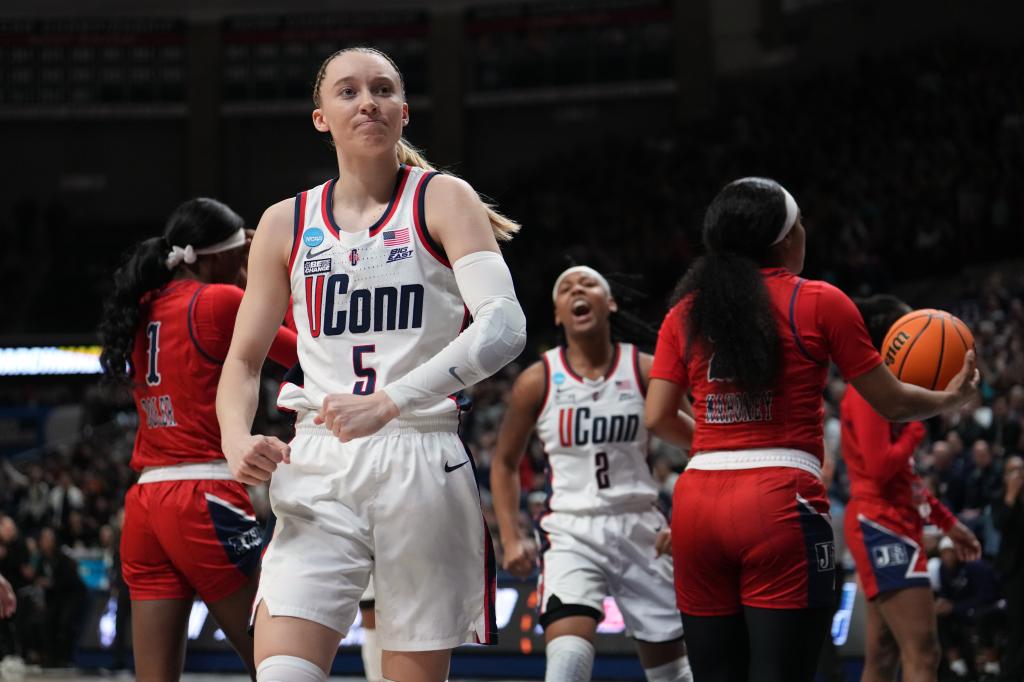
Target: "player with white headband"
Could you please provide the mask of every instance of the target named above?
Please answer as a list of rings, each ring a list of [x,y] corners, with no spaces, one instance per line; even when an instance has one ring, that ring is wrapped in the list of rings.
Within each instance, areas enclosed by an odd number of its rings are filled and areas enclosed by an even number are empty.
[[[647,681],[656,682],[692,680],[682,639],[682,625],[674,600],[667,520],[656,507],[657,489],[647,465],[648,436],[642,422],[644,399],[652,357],[631,344],[612,341],[611,316],[619,311],[607,279],[589,266],[574,266],[559,274],[552,291],[555,321],[564,330],[565,344],[548,351],[516,379],[498,438],[491,469],[491,488],[504,551],[504,568],[522,578],[532,573],[537,559],[533,544],[524,538],[519,522],[519,464],[535,428],[548,457],[548,479],[551,490],[544,513],[535,521],[541,537],[540,622],[545,631],[547,665],[546,681],[582,682],[591,680],[597,624],[604,618],[604,598],[613,595],[637,647]]]
[[[188,621],[196,592],[206,603],[250,672],[255,672],[252,638],[247,631],[248,610],[256,590],[262,536],[245,486],[233,480],[220,448],[220,433],[215,412],[216,388],[245,286],[248,239],[241,216],[214,199],[200,198],[184,202],[171,214],[163,235],[142,242],[130,250],[114,276],[113,289],[105,305],[100,331],[103,347],[101,362],[108,377],[130,383],[139,414],[139,427],[130,465],[141,475],[126,495],[121,552],[122,572],[132,600],[132,634],[137,678],[144,680],[172,680],[181,676]],[[269,356],[278,363],[289,367],[297,362],[295,333],[277,326]]]
[[[703,231],[705,254],[692,265],[677,287],[679,298],[662,322],[646,404],[646,424],[659,437],[691,448],[691,458],[675,489],[671,519],[677,602],[683,617],[694,677],[702,682],[721,682],[752,679],[776,682],[811,682],[831,618],[835,596],[835,553],[827,496],[820,477],[823,454],[823,392],[831,361],[875,410],[892,422],[924,418],[962,403],[973,395],[973,354],[947,391],[930,391],[899,382],[884,366],[855,305],[843,292],[826,282],[802,279],[806,235],[795,199],[779,184],[766,178],[743,178],[724,187],[706,209]],[[678,412],[687,393],[693,396],[694,419]]]

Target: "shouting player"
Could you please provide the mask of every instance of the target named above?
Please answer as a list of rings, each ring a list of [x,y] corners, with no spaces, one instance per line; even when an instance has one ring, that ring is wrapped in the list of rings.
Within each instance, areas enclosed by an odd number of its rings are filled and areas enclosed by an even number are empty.
[[[539,584],[541,623],[545,631],[547,665],[546,678],[549,682],[588,682],[595,654],[593,643],[606,595],[614,596],[636,645],[648,681],[663,682],[692,679],[682,639],[682,622],[673,604],[672,563],[667,555],[669,536],[665,517],[656,508],[657,491],[647,464],[648,437],[641,419],[651,358],[629,343],[613,343],[609,317],[618,310],[607,280],[591,267],[575,266],[559,275],[552,290],[556,324],[563,328],[566,344],[551,350],[516,379],[500,432],[491,472],[491,487],[504,550],[504,568],[523,578],[534,570],[535,556],[519,530],[519,463],[535,426],[548,458],[550,497],[537,525],[542,538],[542,570]]]

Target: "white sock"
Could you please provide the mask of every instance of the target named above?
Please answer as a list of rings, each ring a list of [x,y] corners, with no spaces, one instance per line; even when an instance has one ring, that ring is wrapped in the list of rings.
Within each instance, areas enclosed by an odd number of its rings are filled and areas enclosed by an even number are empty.
[[[950,670],[959,677],[965,677],[969,671],[966,662],[962,659],[957,659],[949,663]]]
[[[382,682],[383,678],[382,669],[382,652],[379,643],[378,637],[375,629],[364,629],[364,641],[361,648],[361,655],[364,667],[364,672],[367,682]]]
[[[259,665],[257,669],[257,682],[326,682],[328,674],[315,664],[307,660],[292,656],[279,655],[266,658]]]
[[[595,653],[595,648],[590,642],[581,637],[573,635],[564,635],[555,638],[546,645],[546,665],[545,682],[590,682]]]
[[[675,660],[657,667],[644,669],[646,679],[650,682],[693,682],[693,677],[687,656],[683,656]]]
[[[1001,673],[1001,667],[999,661],[989,661],[984,664],[984,672],[988,674],[995,674],[997,675]]]

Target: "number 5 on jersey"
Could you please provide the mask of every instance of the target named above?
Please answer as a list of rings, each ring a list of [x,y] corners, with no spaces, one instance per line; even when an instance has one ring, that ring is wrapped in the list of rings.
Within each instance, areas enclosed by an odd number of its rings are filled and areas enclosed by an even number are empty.
[[[364,355],[375,352],[375,344],[355,346],[352,348],[354,373],[362,379],[356,382],[353,387],[353,394],[360,395],[369,395],[375,392],[376,375],[376,371],[372,368],[364,366]]]

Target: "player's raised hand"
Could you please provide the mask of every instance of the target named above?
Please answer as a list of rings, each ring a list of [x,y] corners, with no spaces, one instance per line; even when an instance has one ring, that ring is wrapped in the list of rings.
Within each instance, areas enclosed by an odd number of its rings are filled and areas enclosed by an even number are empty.
[[[533,571],[536,564],[536,550],[532,543],[525,542],[521,539],[517,538],[503,543],[504,552],[502,566],[505,570],[519,578],[527,578]]]
[[[270,480],[272,474],[280,463],[290,463],[290,447],[279,439],[275,437],[259,435],[250,435],[232,440],[225,439],[222,443],[222,447],[233,477],[243,484],[256,485]]]
[[[353,439],[370,435],[377,432],[390,421],[399,415],[398,407],[385,392],[378,392],[370,395],[330,394],[324,398],[321,409],[314,419],[314,424],[322,424],[342,442],[347,442]]]

